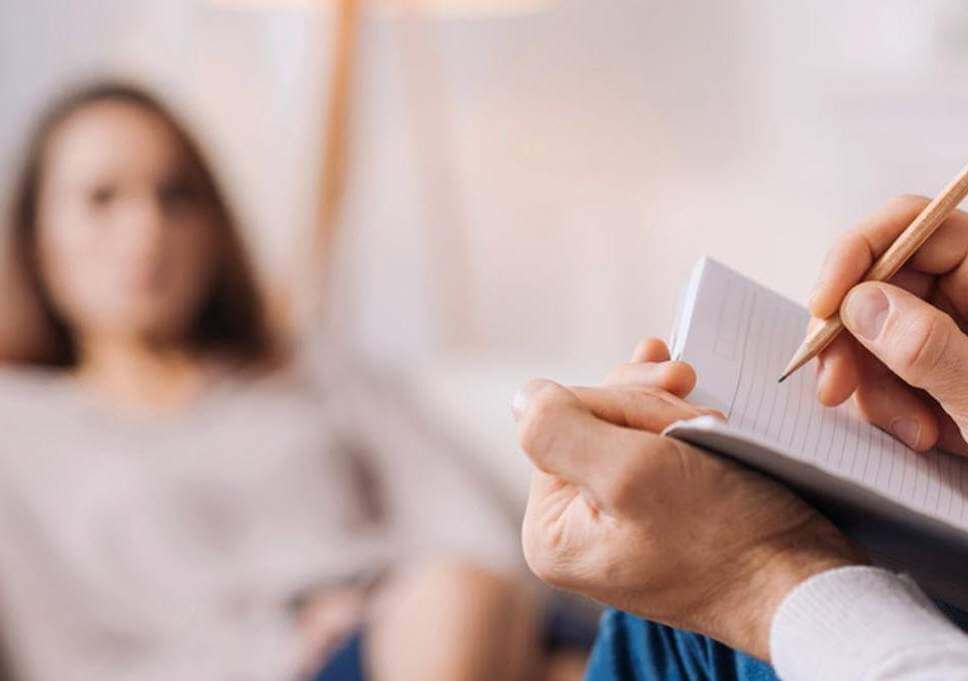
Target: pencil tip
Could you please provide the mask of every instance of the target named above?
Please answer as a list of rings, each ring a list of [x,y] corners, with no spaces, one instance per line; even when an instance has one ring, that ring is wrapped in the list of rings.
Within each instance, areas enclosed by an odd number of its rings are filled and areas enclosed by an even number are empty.
[[[785,380],[789,375],[790,374],[782,374],[778,379],[777,383],[779,384],[784,382]]]

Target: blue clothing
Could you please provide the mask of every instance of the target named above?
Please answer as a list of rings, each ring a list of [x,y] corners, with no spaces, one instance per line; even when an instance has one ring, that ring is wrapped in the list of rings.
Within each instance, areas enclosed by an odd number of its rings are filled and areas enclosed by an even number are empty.
[[[545,619],[542,630],[542,647],[549,651],[564,649],[588,650],[597,636],[594,624],[589,622],[588,618],[573,611],[573,607],[566,603],[554,602],[545,614]],[[363,652],[365,631],[361,629],[348,638],[330,657],[321,670],[312,677],[312,681],[366,681]]]
[[[732,649],[707,637],[647,621],[626,613],[610,610],[603,615],[586,675],[586,681],[779,681],[772,667],[764,662]],[[947,617],[964,631],[968,632],[968,613],[936,600],[936,604]]]
[[[734,650],[707,637],[647,621],[622,612],[611,610],[603,616],[586,675],[586,681],[779,681],[772,667],[766,663]]]
[[[363,634],[361,629],[350,636],[330,657],[322,669],[313,677],[313,681],[365,681],[362,646],[363,642]]]
[[[610,610],[602,617],[586,675],[586,681],[780,681],[770,665],[701,635],[650,622],[622,612]],[[358,631],[345,641],[313,679],[313,681],[366,681],[363,660],[363,631]],[[962,628],[968,630],[968,618],[964,613],[939,603],[944,612]],[[556,646],[549,637],[550,649],[561,646],[561,640]],[[548,627],[553,632],[562,629],[560,625]]]

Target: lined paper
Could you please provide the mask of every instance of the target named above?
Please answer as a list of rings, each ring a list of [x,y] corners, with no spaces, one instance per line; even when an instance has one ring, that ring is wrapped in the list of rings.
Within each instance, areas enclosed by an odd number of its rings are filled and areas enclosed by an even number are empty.
[[[822,407],[816,397],[816,371],[812,363],[778,385],[777,378],[802,340],[809,315],[804,308],[707,258],[698,264],[674,334],[673,355],[694,365],[699,381],[691,399],[723,410],[734,433],[756,436],[783,455],[813,464],[818,468],[871,489],[906,506],[968,529],[968,460],[941,452],[917,453],[859,417],[850,403],[834,408]]]

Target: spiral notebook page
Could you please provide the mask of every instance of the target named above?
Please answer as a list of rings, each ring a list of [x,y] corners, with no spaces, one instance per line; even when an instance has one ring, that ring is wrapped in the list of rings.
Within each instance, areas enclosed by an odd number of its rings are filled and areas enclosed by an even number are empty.
[[[777,452],[873,490],[907,507],[968,529],[968,461],[940,452],[917,454],[885,433],[860,419],[849,404],[834,408],[823,408],[816,398],[815,366],[811,363],[779,385],[776,379],[802,340],[808,318],[807,310],[712,260],[706,258],[697,265],[679,313],[673,340],[673,355],[695,365],[699,381],[692,400],[715,407],[727,414],[729,429],[739,435],[751,435]]]

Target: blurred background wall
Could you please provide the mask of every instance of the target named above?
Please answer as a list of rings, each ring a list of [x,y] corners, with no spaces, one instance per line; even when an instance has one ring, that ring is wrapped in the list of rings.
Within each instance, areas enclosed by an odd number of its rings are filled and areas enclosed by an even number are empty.
[[[545,11],[495,17],[414,19],[367,16],[359,48],[348,204],[337,245],[336,310],[343,330],[374,356],[411,373],[421,394],[489,448],[512,451],[507,399],[521,379],[543,373],[574,381],[591,381],[626,355],[640,336],[668,332],[679,287],[695,259],[707,253],[800,300],[806,296],[823,253],[834,236],[894,193],[937,191],[968,159],[968,5],[958,0],[842,2],[561,0]],[[176,103],[206,140],[243,215],[266,276],[282,277],[313,219],[331,15],[324,7],[240,8],[209,0],[0,0],[0,180],[5,190],[28,122],[47,98],[68,82],[103,73],[131,76],[154,86]],[[521,487],[523,463],[510,454],[501,465],[510,485]]]

